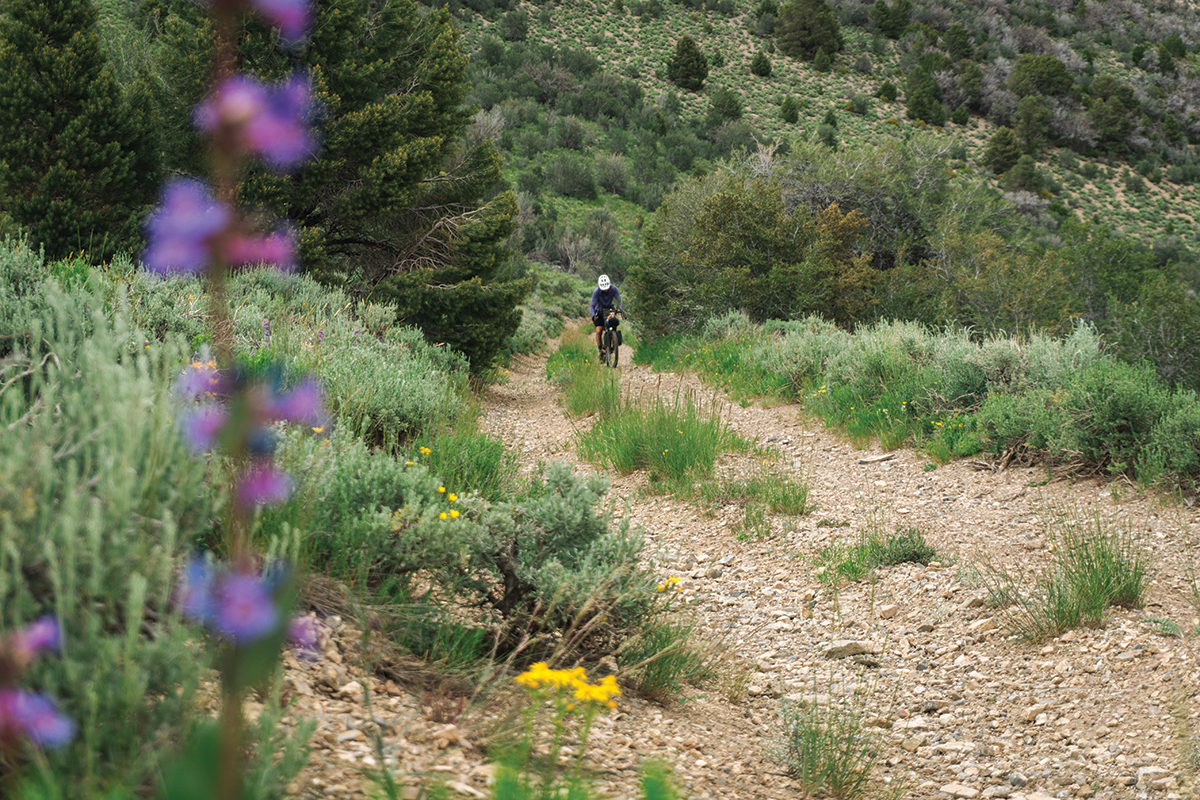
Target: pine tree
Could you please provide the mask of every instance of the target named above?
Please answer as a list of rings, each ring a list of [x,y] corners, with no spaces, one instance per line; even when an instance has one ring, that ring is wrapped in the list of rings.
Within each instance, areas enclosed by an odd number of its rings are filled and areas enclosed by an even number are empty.
[[[300,235],[302,269],[323,282],[397,305],[399,321],[420,327],[430,340],[449,344],[467,355],[475,372],[486,371],[521,319],[517,307],[531,285],[529,279],[512,279],[506,240],[515,228],[516,198],[503,184],[500,157],[491,140],[470,134],[471,112],[464,103],[466,58],[448,11],[423,12],[409,0],[326,0],[318,5],[313,34],[301,52],[283,53],[275,44],[272,31],[257,22],[248,23],[241,45],[242,63],[267,81],[282,80],[298,66],[309,71],[322,112],[316,123],[321,147],[317,157],[296,173],[281,175],[250,166],[240,179],[239,194],[244,204],[292,221]],[[171,133],[182,141],[190,137],[190,112],[206,85],[208,23],[189,0],[177,0],[164,27],[171,49]],[[196,172],[199,149],[188,143],[176,148],[174,168]]]
[[[780,107],[780,114],[781,118],[785,123],[794,124],[798,123],[799,113],[798,103],[794,96],[788,95],[782,101]]]
[[[939,86],[930,73],[922,69],[917,69],[910,73],[906,83],[905,98],[907,116],[911,119],[918,119],[940,127],[946,122],[946,113],[941,101],[941,92]]]
[[[119,250],[136,248],[141,215],[155,197],[159,176],[149,105],[144,97],[127,99],[105,58],[97,29],[97,10],[89,0],[7,0],[0,15],[0,130],[6,131],[0,139],[0,213],[28,230],[33,243],[43,246],[49,259],[85,253],[96,262],[106,260]]]
[[[767,55],[763,52],[759,51],[752,60],[750,67],[752,74],[761,77],[770,77],[772,70],[772,65]]]
[[[677,42],[675,50],[667,65],[667,76],[670,81],[681,88],[690,91],[700,91],[708,75],[708,61],[696,43],[690,36],[684,35]]]
[[[996,174],[1003,174],[1013,167],[1022,156],[1022,149],[1016,136],[1010,128],[1000,126],[991,138],[985,151],[983,161]]]
[[[839,23],[828,3],[823,0],[793,0],[780,8],[776,29],[779,49],[792,58],[812,60],[821,49],[830,57],[841,51],[844,45]]]

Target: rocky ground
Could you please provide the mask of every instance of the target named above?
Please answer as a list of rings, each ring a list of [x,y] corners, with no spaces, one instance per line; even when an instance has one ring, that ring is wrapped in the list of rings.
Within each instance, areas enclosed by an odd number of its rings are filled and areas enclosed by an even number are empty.
[[[723,416],[735,430],[771,449],[811,486],[812,514],[774,521],[770,537],[738,536],[744,512],[732,506],[712,511],[648,492],[644,475],[614,477],[611,492],[648,536],[644,558],[659,578],[680,577],[680,599],[699,621],[696,634],[726,644],[749,679],[745,692],[701,687],[665,705],[625,694],[614,712],[598,720],[587,751],[598,789],[613,797],[634,798],[641,764],[652,758],[671,764],[685,796],[693,798],[792,798],[804,793],[772,756],[779,741],[781,704],[845,703],[857,709],[883,745],[873,795],[924,798],[1191,798],[1200,745],[1199,638],[1187,635],[1200,621],[1184,597],[1190,565],[1200,562],[1200,510],[1183,502],[1140,493],[1124,483],[1052,480],[1038,467],[992,470],[965,460],[931,469],[928,457],[913,451],[857,450],[787,405],[768,408],[723,403]],[[366,776],[378,773],[381,757],[398,777],[401,797],[416,798],[432,776],[463,797],[484,797],[491,772],[480,748],[488,715],[378,676],[364,681],[352,624],[327,616],[327,658],[315,664],[291,662],[284,691],[293,699],[289,720],[316,719],[313,759],[292,788],[300,796],[381,796]],[[1007,634],[1000,613],[986,603],[989,574],[1032,574],[1047,565],[1053,543],[1046,533],[1073,520],[1134,532],[1155,569],[1145,608],[1112,611],[1102,628],[1076,630],[1040,645],[1021,644]],[[565,418],[539,358],[523,359],[487,397],[484,426],[519,454],[523,471],[540,461],[565,460],[589,471],[574,452],[575,431],[589,422]],[[891,532],[898,527],[919,529],[939,551],[939,562],[883,568],[871,579],[833,591],[814,577],[813,557],[838,540],[853,544],[864,531]],[[715,397],[692,376],[661,376],[627,364],[621,368],[622,385],[634,393],[684,390]],[[745,458],[725,461],[722,470],[750,469]]]

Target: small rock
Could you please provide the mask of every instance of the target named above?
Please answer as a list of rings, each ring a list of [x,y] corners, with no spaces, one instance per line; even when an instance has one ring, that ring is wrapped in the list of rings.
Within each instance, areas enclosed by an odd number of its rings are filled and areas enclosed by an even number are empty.
[[[1138,768],[1136,775],[1136,784],[1140,790],[1150,788],[1151,784],[1168,777],[1171,773],[1164,768],[1152,766],[1146,766]]]
[[[1032,722],[1048,708],[1048,704],[1044,703],[1039,703],[1027,708],[1024,712],[1023,717],[1026,722]]]
[[[974,788],[958,783],[950,783],[941,787],[940,791],[954,797],[964,798],[970,800],[979,796],[980,792]]]
[[[354,699],[361,698],[364,692],[362,684],[357,681],[351,681],[341,686],[338,690],[338,695],[349,699]]]
[[[460,781],[449,781],[446,786],[461,795],[476,798],[486,799],[488,795]]]
[[[1026,786],[1028,783],[1028,778],[1022,773],[1018,771],[1014,771],[1008,776],[1008,780],[1011,785],[1018,788]]]
[[[879,612],[879,617],[882,619],[892,619],[897,615],[899,608],[897,604],[888,604],[880,607]]]
[[[718,578],[722,577],[723,572],[720,568],[716,567],[710,567],[704,572],[705,577],[712,579]]]
[[[824,651],[823,655],[827,658],[832,659],[839,659],[852,656],[867,654],[874,654],[874,650],[868,645],[860,641],[854,640],[837,640],[828,645]]]
[[[979,633],[992,631],[996,629],[997,625],[993,618],[989,617],[973,621],[968,626],[969,633]]]

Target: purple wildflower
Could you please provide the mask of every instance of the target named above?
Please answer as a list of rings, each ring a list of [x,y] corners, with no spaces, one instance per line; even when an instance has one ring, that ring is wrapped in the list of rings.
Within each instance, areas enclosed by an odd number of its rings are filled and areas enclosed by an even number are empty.
[[[214,617],[214,575],[209,565],[202,558],[194,557],[189,561],[182,581],[175,591],[175,601],[185,617],[203,624],[210,624]]]
[[[213,404],[200,407],[183,418],[181,426],[181,434],[193,453],[207,453],[212,451],[229,418],[227,411],[224,406]]]
[[[297,236],[292,227],[284,227],[265,235],[235,235],[227,242],[225,254],[231,267],[240,267],[264,264],[273,266],[284,272],[293,272],[296,267]]]
[[[176,384],[176,389],[186,399],[195,399],[206,396],[213,397],[225,394],[228,388],[225,378],[213,360],[206,361],[194,361],[180,376]]]
[[[318,345],[323,344],[324,333],[323,329],[318,329]]]
[[[323,394],[320,384],[312,378],[306,378],[299,386],[279,397],[273,397],[268,400],[268,413],[273,419],[296,423],[315,425],[323,423],[326,417],[323,401]]]
[[[0,738],[7,739],[28,738],[40,747],[55,748],[65,745],[74,736],[75,726],[69,718],[59,712],[53,701],[42,695],[18,689],[0,689]]]
[[[306,35],[311,19],[311,4],[305,0],[251,0],[253,7],[269,22],[280,29],[281,37],[290,42],[298,41]]]
[[[215,592],[212,626],[239,645],[248,644],[276,630],[279,622],[279,614],[272,592],[263,579],[258,576],[239,573],[232,573],[219,582]]]
[[[237,489],[238,500],[243,506],[266,505],[284,502],[290,495],[294,484],[287,474],[278,470],[267,461],[261,461],[250,468],[248,472],[242,476]]]
[[[181,272],[193,274],[202,271],[210,261],[211,240],[229,227],[233,216],[229,207],[213,198],[207,186],[198,180],[187,178],[178,178],[167,183],[162,192],[160,205],[149,218],[146,225],[148,245],[142,257],[149,270],[159,273]]]
[[[46,615],[11,635],[7,644],[11,654],[19,664],[27,665],[43,652],[58,652],[61,647],[61,632],[56,618],[52,615]]]
[[[297,167],[315,153],[316,145],[309,125],[312,115],[311,89],[308,79],[298,74],[276,87],[268,87],[249,76],[235,75],[223,81],[196,109],[194,119],[196,128],[211,135],[222,129],[232,136],[240,152],[256,155],[275,169],[284,171]]]
[[[288,641],[298,652],[303,657],[310,660],[316,660],[320,655],[320,646],[318,625],[314,617],[308,616],[294,617],[289,624],[288,633]]]

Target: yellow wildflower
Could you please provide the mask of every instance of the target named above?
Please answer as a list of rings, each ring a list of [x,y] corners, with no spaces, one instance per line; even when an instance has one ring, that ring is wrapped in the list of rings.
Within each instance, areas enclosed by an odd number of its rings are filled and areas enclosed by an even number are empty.
[[[439,519],[442,520],[446,520],[448,516],[446,512],[441,512],[439,515]]]
[[[452,510],[448,513],[451,519],[456,519],[460,514],[460,512],[456,510]]]

